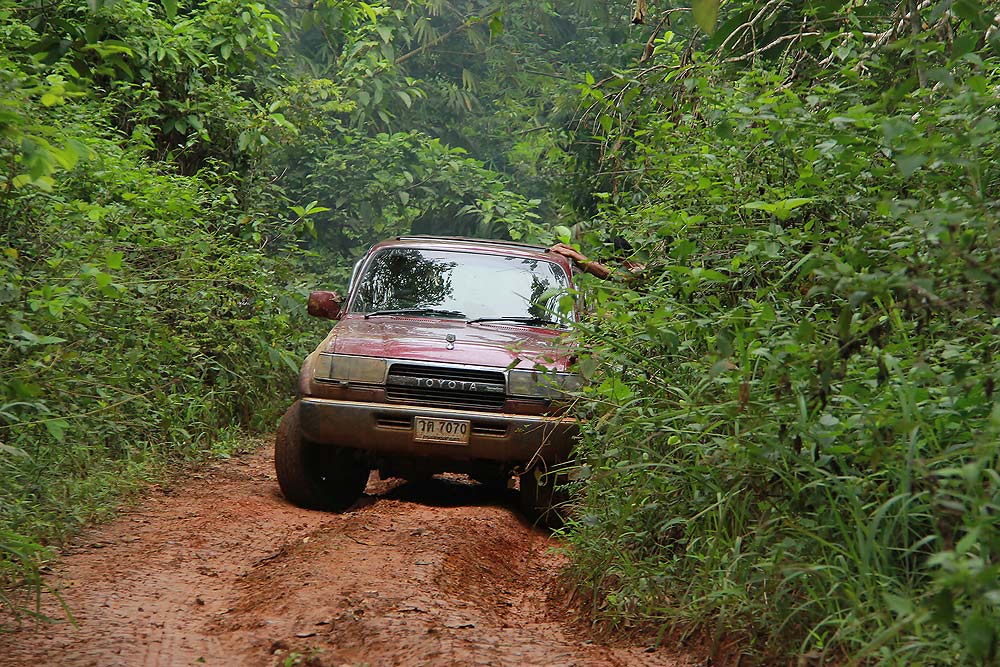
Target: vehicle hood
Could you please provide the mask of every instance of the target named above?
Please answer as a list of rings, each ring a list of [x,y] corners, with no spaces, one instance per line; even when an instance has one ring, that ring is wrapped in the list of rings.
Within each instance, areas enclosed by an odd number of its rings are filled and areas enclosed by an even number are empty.
[[[539,364],[554,370],[565,370],[571,362],[572,345],[563,331],[501,323],[485,323],[467,324],[462,321],[410,316],[382,316],[366,319],[361,315],[348,315],[337,323],[321,346],[322,351],[331,353],[483,366],[532,368]],[[454,341],[449,344],[448,335],[454,336]]]

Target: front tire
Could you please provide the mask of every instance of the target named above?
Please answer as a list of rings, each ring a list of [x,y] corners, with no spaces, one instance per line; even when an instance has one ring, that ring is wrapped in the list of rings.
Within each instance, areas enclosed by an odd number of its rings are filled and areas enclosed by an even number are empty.
[[[310,442],[302,437],[299,419],[299,401],[287,410],[280,423],[275,444],[275,468],[282,493],[289,502],[307,509],[340,512],[351,506],[362,494],[366,486],[370,470],[360,451],[347,448]]]
[[[555,529],[563,526],[566,515],[568,498],[565,493],[556,489],[557,485],[566,481],[561,476],[538,467],[533,467],[519,476],[519,483],[520,503],[522,511],[531,522],[537,525],[551,529]]]

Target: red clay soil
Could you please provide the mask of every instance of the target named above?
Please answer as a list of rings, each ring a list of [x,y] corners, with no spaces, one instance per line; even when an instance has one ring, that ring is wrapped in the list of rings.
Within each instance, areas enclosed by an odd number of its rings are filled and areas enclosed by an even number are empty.
[[[606,644],[587,635],[557,591],[559,571],[566,561],[555,540],[530,526],[512,509],[512,498],[462,480],[434,480],[420,487],[370,480],[367,496],[352,511],[339,515],[307,511],[291,506],[281,497],[273,472],[270,447],[255,454],[228,461],[171,486],[154,490],[139,508],[79,537],[49,574],[79,623],[27,624],[9,634],[0,634],[0,666],[94,667],[200,665],[246,666],[311,665],[315,667],[370,666],[514,665],[679,667],[695,661],[664,647]],[[42,605],[50,615],[59,615],[54,598]]]

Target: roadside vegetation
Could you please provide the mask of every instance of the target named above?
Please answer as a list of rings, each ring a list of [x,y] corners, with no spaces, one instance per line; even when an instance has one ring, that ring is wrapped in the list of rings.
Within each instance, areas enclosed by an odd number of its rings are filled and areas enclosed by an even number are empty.
[[[713,37],[657,41],[653,61],[580,90],[590,104],[583,117],[601,137],[604,187],[598,216],[584,224],[596,242],[616,235],[628,240],[644,271],[628,279],[593,287],[599,307],[584,330],[594,382],[582,406],[591,419],[583,447],[584,504],[570,534],[578,579],[589,588],[593,614],[625,626],[644,619],[681,633],[698,627],[723,650],[758,657],[802,656],[812,664],[995,664],[1000,654],[1000,523],[1000,407],[997,402],[998,306],[998,48],[995,19],[972,4],[791,5],[776,3],[728,3]]]
[[[582,281],[593,314],[577,332],[590,352],[580,363],[591,382],[577,404],[588,423],[571,476],[581,499],[565,532],[575,560],[571,571],[594,618],[622,628],[645,624],[669,635],[699,633],[747,661],[822,664],[996,664],[1000,650],[1000,410],[997,406],[1000,150],[1000,28],[994,9],[971,0],[842,3],[742,2],[671,5],[632,3],[262,2],[153,0],[0,2],[0,370],[0,580],[34,590],[43,549],[109,511],[133,484],[185,459],[228,455],[234,426],[268,429],[290,393],[301,350],[323,327],[302,319],[302,296],[311,287],[343,287],[353,259],[374,240],[409,231],[571,242],[618,269],[610,281]],[[17,596],[7,606],[30,614],[30,600]]]

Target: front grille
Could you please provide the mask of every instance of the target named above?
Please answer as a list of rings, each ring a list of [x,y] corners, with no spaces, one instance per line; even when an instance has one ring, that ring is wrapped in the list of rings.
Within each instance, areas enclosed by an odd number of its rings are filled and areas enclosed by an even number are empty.
[[[387,377],[386,396],[390,400],[442,407],[455,407],[488,410],[501,410],[505,400],[505,377],[503,372],[397,363],[391,366]]]

